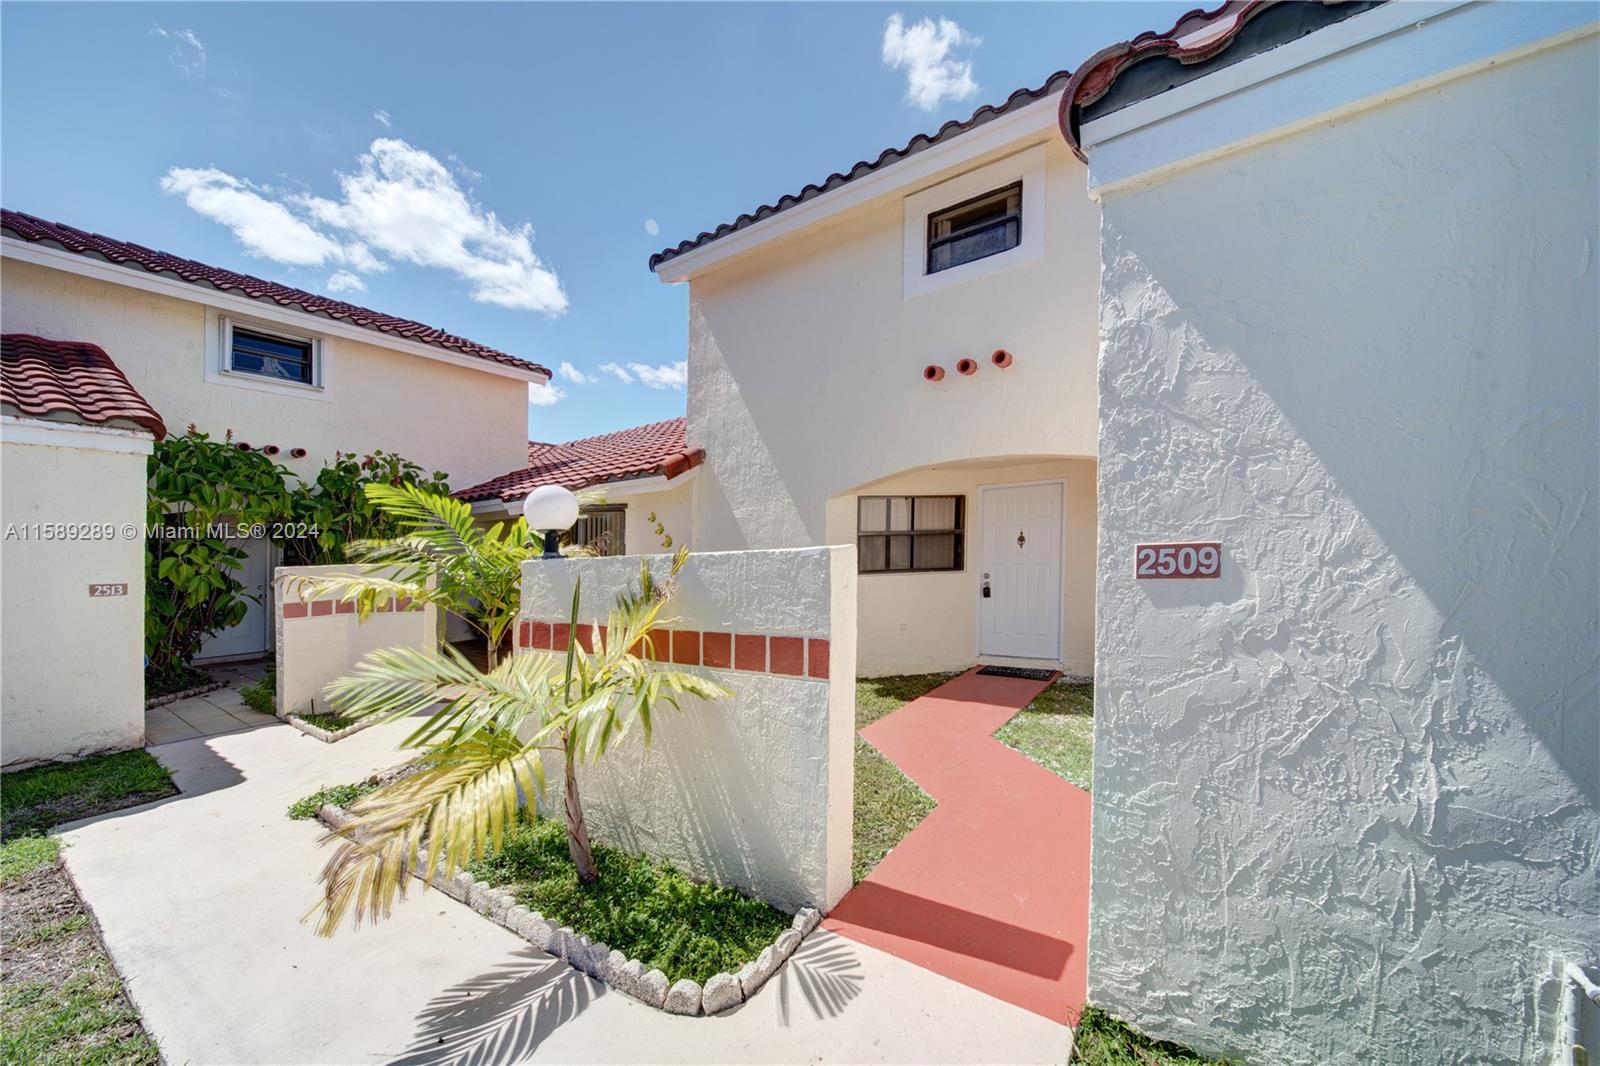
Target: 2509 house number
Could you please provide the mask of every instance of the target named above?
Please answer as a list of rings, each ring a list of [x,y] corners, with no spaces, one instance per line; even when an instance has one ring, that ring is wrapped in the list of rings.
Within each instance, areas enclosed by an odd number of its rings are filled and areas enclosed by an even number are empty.
[[[1136,544],[1136,579],[1214,579],[1221,575],[1221,543],[1176,543],[1172,544]]]

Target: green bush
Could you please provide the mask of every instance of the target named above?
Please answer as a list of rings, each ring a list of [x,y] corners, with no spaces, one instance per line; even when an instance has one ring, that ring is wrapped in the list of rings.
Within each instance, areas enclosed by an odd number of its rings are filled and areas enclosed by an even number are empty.
[[[276,695],[275,672],[269,671],[257,681],[240,689],[240,696],[247,707],[259,713],[270,715],[276,715]]]
[[[421,467],[395,453],[377,450],[358,459],[354,454],[339,452],[331,463],[325,464],[313,481],[296,489],[292,502],[294,531],[316,529],[314,536],[292,538],[284,542],[284,565],[326,565],[346,562],[345,548],[351,541],[391,539],[404,531],[400,522],[373,503],[365,491],[367,484],[411,484],[428,491],[448,496],[449,490],[447,475],[436,470],[429,478]]]

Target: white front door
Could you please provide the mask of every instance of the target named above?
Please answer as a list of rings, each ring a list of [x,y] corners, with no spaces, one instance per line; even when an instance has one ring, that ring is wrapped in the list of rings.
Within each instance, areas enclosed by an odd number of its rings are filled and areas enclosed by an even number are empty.
[[[980,576],[980,655],[1059,660],[1061,655],[1063,520],[1063,487],[1061,482],[1035,485],[991,487],[982,489],[983,543]]]
[[[244,585],[243,593],[247,598],[247,613],[239,624],[214,635],[203,643],[196,660],[210,660],[264,655],[268,648],[268,589],[271,573],[272,543],[264,538],[249,538],[235,543],[247,553],[232,575]]]

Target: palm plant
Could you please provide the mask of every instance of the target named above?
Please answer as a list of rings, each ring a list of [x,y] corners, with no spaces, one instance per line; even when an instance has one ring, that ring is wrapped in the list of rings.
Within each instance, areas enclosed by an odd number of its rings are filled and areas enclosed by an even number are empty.
[[[657,583],[647,563],[642,565],[638,586],[619,595],[587,653],[574,640],[563,655],[536,652],[514,655],[487,672],[480,672],[448,645],[438,655],[402,646],[373,653],[326,690],[334,708],[348,717],[398,719],[435,705],[442,686],[457,693],[406,738],[401,748],[417,751],[406,774],[362,798],[351,807],[352,822],[326,838],[339,844],[322,874],[323,896],[314,909],[320,935],[331,935],[349,914],[354,925],[388,916],[415,871],[440,871],[446,877],[498,849],[507,830],[532,815],[545,786],[544,757],[560,758],[564,767],[563,804],[569,848],[581,882],[590,883],[599,876],[589,841],[576,774],[579,762],[596,762],[637,725],[649,745],[656,712],[663,704],[677,709],[681,696],[709,700],[731,694],[713,681],[654,662],[651,633],[672,623],[664,616],[674,582]],[[574,590],[570,619],[577,626],[582,585]],[[670,566],[674,578],[688,556],[680,550]]]
[[[378,605],[397,597],[436,606],[464,621],[485,639],[488,666],[493,669],[505,636],[519,609],[521,563],[542,553],[543,535],[529,530],[523,518],[482,528],[474,521],[469,503],[416,484],[368,483],[364,493],[402,532],[390,539],[351,541],[344,550],[349,561],[390,567],[390,576],[356,573],[296,578],[295,587],[305,596],[335,595],[356,602],[359,619],[364,622]]]

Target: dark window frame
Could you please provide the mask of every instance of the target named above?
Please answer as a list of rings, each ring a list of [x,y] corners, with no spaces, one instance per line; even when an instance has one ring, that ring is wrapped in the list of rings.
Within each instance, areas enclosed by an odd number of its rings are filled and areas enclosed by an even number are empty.
[[[1016,249],[1022,245],[1023,231],[1024,183],[1019,180],[928,213],[926,227],[925,275],[929,276]],[[935,229],[943,218],[985,200],[1011,195],[1014,191],[1017,197],[1017,210],[999,216],[968,225],[942,237],[935,237]],[[1014,239],[1004,247],[965,259],[935,266],[935,253],[938,248],[993,230],[1013,227]]]
[[[863,495],[857,497],[857,539],[859,572],[863,574],[908,574],[957,573],[965,571],[966,495],[957,493],[922,493],[918,494],[897,494]],[[953,500],[955,504],[954,525],[950,527],[917,528],[917,500]],[[921,542],[932,537],[953,537],[953,565],[930,566],[918,565],[918,547]],[[875,531],[863,530],[862,511],[869,505],[883,507],[884,529]],[[891,541],[902,538],[909,540],[908,567],[891,567]],[[905,529],[891,528],[891,499],[907,500],[908,523]],[[868,540],[883,540],[883,567],[870,567],[864,564],[867,554],[864,549]]]
[[[578,521],[562,538],[563,543],[568,545],[579,544],[585,547],[591,546],[587,520],[596,515],[617,515],[620,519],[620,534],[613,550],[608,550],[600,554],[608,556],[626,555],[626,504],[606,504],[581,507]],[[584,537],[580,540],[580,530],[584,531]]]
[[[269,330],[230,321],[227,339],[227,367],[229,372],[268,382],[314,388],[320,388],[321,373],[319,364],[320,354],[319,344],[315,338],[280,334]],[[290,359],[280,352],[262,351],[255,353],[245,352],[259,359],[271,358],[281,364],[298,363],[303,369],[300,377],[288,377],[267,373],[260,369],[239,365],[239,348],[241,339],[298,349],[303,352],[303,359]]]

